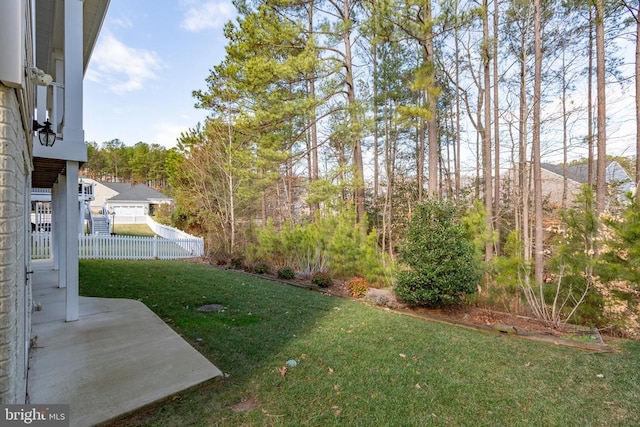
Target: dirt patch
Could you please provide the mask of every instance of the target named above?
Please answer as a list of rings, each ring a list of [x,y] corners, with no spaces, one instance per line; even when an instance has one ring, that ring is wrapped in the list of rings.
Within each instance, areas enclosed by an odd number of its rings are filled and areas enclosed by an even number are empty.
[[[256,400],[252,398],[247,398],[249,399],[243,399],[238,403],[230,407],[233,412],[246,412],[257,408],[260,406],[257,400]]]
[[[217,312],[222,311],[225,309],[223,305],[217,304],[209,304],[198,307],[196,311],[206,312],[210,312],[214,311]]]

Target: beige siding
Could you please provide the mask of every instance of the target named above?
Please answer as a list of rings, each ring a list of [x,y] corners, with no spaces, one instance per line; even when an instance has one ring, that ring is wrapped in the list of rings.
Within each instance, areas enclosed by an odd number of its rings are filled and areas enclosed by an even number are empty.
[[[94,183],[94,193],[95,199],[92,201],[90,203],[91,208],[101,208],[107,204],[106,200],[119,194],[115,191],[96,181],[92,179],[87,178],[83,178],[82,181],[89,183]]]
[[[551,207],[558,208],[562,206],[563,192],[563,177],[547,170],[543,168],[542,171],[542,183],[543,197],[547,203],[551,204]],[[581,184],[572,180],[568,180],[567,185],[567,206],[571,206],[574,200],[576,195],[580,192]]]
[[[30,171],[31,165],[27,143],[27,137],[23,128],[15,90],[0,84],[0,369],[0,403],[24,403],[26,395],[26,359],[30,334],[31,290],[26,285],[26,267],[29,261],[25,255],[27,232],[26,226],[28,207],[28,195],[27,190],[30,186]]]

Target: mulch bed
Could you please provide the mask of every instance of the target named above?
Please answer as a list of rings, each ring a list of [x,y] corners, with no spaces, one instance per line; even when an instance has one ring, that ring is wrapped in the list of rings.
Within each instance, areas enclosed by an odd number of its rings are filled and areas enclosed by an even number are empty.
[[[534,340],[549,342],[558,345],[563,345],[589,351],[611,351],[602,339],[597,329],[568,325],[562,328],[554,328],[537,319],[473,306],[465,306],[435,309],[418,307],[410,307],[398,301],[392,291],[372,288],[363,299],[364,301],[405,315],[448,323],[468,328],[503,334],[510,334]],[[335,282],[331,288],[319,288],[304,280],[299,279],[291,280],[283,280],[271,275],[255,274],[240,270],[235,271],[257,277],[313,290],[318,290],[330,295],[346,298],[353,298],[343,282]],[[212,265],[209,261],[203,259],[189,261]],[[211,267],[225,268],[218,266]]]

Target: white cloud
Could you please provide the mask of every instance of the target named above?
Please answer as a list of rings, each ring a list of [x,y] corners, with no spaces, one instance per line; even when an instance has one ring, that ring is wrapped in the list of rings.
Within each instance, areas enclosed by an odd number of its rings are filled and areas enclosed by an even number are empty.
[[[149,50],[130,47],[121,42],[111,33],[106,31],[101,36],[95,51],[92,56],[91,65],[87,74],[86,78],[94,82],[100,82],[108,86],[115,92],[130,92],[142,89],[147,81],[159,78],[157,73],[164,65],[155,52]]]
[[[181,134],[189,129],[189,125],[175,123],[161,122],[157,122],[152,125],[152,128],[155,132],[151,141],[167,148],[175,147],[177,145],[177,141]]]
[[[196,32],[207,29],[214,28],[220,28],[235,15],[235,9],[231,2],[221,1],[194,1],[192,0],[185,3],[187,8],[180,26],[182,28],[192,32]]]
[[[114,18],[110,20],[110,25],[117,28],[131,28],[133,27],[133,23],[130,18],[125,16],[121,16],[121,17]]]

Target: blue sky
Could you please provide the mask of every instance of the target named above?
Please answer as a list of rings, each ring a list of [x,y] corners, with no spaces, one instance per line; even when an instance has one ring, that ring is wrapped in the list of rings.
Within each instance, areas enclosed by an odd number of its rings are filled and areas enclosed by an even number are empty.
[[[112,0],[85,77],[84,92],[84,118],[85,140],[100,143],[118,138],[130,147],[141,141],[151,144],[157,143],[167,147],[175,146],[180,133],[202,121],[207,113],[194,107],[195,101],[191,94],[193,90],[206,88],[205,80],[211,68],[223,60],[225,41],[223,34],[223,24],[234,17],[235,10],[230,1],[192,0],[157,1],[141,0]]]
[[[235,9],[229,0],[111,0],[108,12],[85,77],[84,120],[85,140],[100,143],[118,138],[131,147],[138,142],[157,143],[168,148],[175,146],[180,134],[204,120],[207,112],[194,108],[195,100],[191,94],[193,90],[206,88],[205,80],[211,68],[223,60],[226,41],[223,35],[223,25],[235,16]],[[608,124],[608,151],[612,154],[630,155],[634,149],[632,144],[636,123],[628,116],[632,113],[629,86],[624,89],[613,83],[608,89],[609,104],[607,108],[608,116],[615,119]],[[549,115],[558,114],[558,100],[544,107]],[[545,154],[545,161],[560,161],[559,153],[552,151]],[[579,104],[585,104],[579,93],[573,101]],[[475,136],[470,135],[471,144],[466,151],[472,152]],[[576,153],[574,157],[587,154]]]

